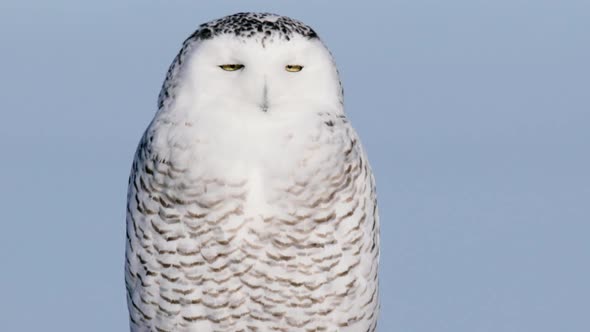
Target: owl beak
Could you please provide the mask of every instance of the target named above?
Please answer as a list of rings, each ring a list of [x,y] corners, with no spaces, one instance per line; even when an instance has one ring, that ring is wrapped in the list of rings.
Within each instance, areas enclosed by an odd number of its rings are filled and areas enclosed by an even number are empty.
[[[267,113],[269,108],[268,95],[268,89],[266,81],[265,82],[263,90],[262,102],[260,105],[260,109],[265,113]]]

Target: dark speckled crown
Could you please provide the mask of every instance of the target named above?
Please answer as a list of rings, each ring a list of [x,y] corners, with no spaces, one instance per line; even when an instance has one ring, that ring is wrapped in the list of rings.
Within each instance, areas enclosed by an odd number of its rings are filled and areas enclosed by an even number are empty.
[[[295,35],[300,35],[312,39],[318,37],[314,30],[310,27],[299,21],[287,17],[269,13],[237,13],[201,25],[195,33],[188,38],[190,39],[209,39],[215,36],[222,35],[233,35],[237,37],[262,39],[273,38],[283,39],[288,41]]]

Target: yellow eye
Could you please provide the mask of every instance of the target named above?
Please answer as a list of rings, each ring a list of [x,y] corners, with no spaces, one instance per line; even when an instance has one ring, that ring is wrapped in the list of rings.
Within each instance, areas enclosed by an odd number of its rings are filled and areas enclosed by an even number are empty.
[[[225,64],[219,66],[220,68],[226,71],[234,71],[239,70],[245,67],[241,64]]]
[[[286,71],[291,72],[298,72],[302,70],[303,68],[303,66],[299,65],[288,65],[285,67]]]

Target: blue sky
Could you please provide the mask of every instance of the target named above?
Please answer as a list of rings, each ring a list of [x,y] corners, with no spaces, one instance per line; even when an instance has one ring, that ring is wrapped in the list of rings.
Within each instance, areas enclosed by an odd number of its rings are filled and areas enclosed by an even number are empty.
[[[184,39],[202,22],[239,11],[269,11],[295,17],[313,26],[333,52],[342,74],[347,112],[362,138],[377,177],[382,225],[381,297],[382,303],[380,331],[425,332],[590,331],[590,152],[590,3],[586,1],[513,0],[277,1],[115,1],[87,2],[60,0],[50,2],[5,0],[0,5],[0,99],[2,103],[0,126],[0,204],[2,211],[0,326],[9,331],[128,331],[123,281],[124,219],[127,178],[137,141],[156,110],[156,98],[166,70]]]

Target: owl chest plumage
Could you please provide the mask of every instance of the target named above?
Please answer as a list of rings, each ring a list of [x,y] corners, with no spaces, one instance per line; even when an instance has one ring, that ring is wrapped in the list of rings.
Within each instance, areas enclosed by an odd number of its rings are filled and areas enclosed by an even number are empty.
[[[292,331],[302,330],[369,331],[376,325],[377,288],[378,225],[372,176],[356,136],[343,117],[325,118],[320,114],[311,129],[299,134],[284,128],[255,136],[250,143],[238,134],[215,139],[215,135],[191,136],[191,125],[184,123],[181,131],[165,127],[179,124],[152,124],[142,139],[133,166],[128,195],[126,277],[132,329],[136,331]]]

